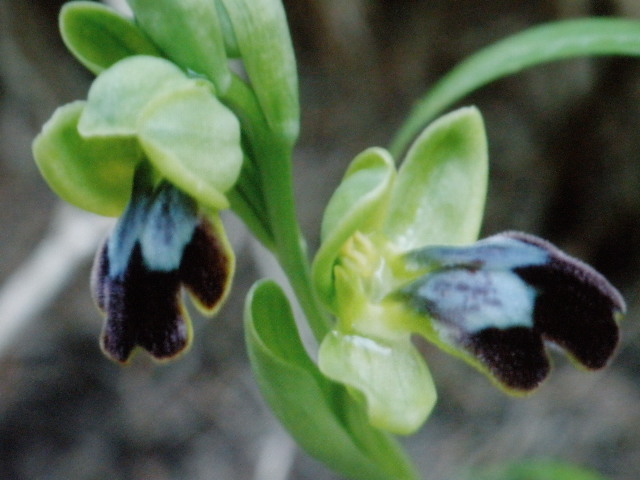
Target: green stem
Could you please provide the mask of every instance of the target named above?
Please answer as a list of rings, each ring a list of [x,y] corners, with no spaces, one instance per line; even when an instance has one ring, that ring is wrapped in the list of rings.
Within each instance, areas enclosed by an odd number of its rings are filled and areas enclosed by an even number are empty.
[[[320,342],[331,328],[332,322],[326,311],[322,306],[313,287],[304,237],[301,232],[297,218],[293,194],[292,165],[292,147],[289,142],[276,136],[269,128],[253,91],[241,80],[234,76],[231,86],[225,94],[224,100],[237,114],[253,151],[252,157],[256,160],[266,205],[268,221],[274,241],[271,247],[290,282],[316,339]]]
[[[265,163],[268,167],[262,170],[263,176],[263,184],[276,245],[276,254],[281,265],[289,279],[316,339],[320,342],[331,329],[331,321],[326,312],[321,305],[312,283],[304,236],[301,232],[296,216],[295,203],[293,196],[293,188],[291,164],[291,150],[289,146],[273,142],[264,154],[270,157]]]

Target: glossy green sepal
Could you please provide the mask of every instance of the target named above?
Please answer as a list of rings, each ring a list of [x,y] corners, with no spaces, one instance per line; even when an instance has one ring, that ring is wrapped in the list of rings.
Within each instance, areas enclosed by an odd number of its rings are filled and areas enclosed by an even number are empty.
[[[59,21],[59,27],[63,41],[72,54],[87,68],[96,75],[117,62],[129,56],[138,55],[151,55],[160,56],[160,51],[143,31],[139,29],[132,20],[124,17],[112,9],[108,7],[95,2],[81,1],[75,1],[64,4],[60,12]]]

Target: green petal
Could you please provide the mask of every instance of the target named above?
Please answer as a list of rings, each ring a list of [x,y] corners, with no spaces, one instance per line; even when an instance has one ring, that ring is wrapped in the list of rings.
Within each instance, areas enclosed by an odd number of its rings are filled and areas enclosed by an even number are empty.
[[[84,139],[78,134],[77,125],[85,103],[78,101],[58,108],[33,142],[33,153],[37,164],[44,178],[58,195],[67,201],[81,208],[106,216],[118,216],[124,209],[129,199],[135,165],[141,159],[141,152],[136,142],[128,139]]]
[[[66,46],[79,61],[93,73],[98,74],[118,61],[128,56],[137,55],[152,55],[159,56],[160,52],[142,31],[130,20],[123,17],[110,8],[94,2],[79,1],[66,3],[60,11],[59,24],[62,37]]]
[[[290,144],[294,143],[299,131],[299,114],[298,83],[295,58],[283,5],[280,0],[221,0],[233,28],[234,36],[252,86],[269,125],[274,132],[281,134]]]
[[[137,22],[170,59],[182,67],[206,76],[213,82],[220,93],[226,91],[230,82],[230,74],[227,64],[222,31],[218,19],[214,0],[128,0]]]
[[[136,135],[137,120],[141,110],[154,98],[193,82],[176,65],[164,59],[148,56],[133,56],[120,61],[99,75],[90,88],[86,107],[80,120],[78,128],[82,136],[89,137],[132,136]]]
[[[384,218],[393,183],[396,175],[394,163],[388,152],[380,148],[370,148],[358,155],[351,163],[341,183],[334,193],[325,210],[322,225],[322,245],[314,261],[313,268],[313,279],[325,302],[332,303],[334,295],[332,275],[334,263],[345,242],[357,231],[365,233],[375,230],[381,223]]]
[[[333,330],[322,342],[319,353],[319,363],[321,371],[327,376],[356,390],[363,395],[366,402],[369,419],[372,425],[381,429],[400,434],[411,434],[422,425],[431,411],[436,401],[436,393],[431,376],[422,358],[413,345],[408,334],[397,340],[378,340],[354,334],[344,334]]]
[[[243,156],[240,144],[240,127],[235,115],[217,100],[206,82],[192,81],[185,86],[156,99],[147,106],[140,116],[138,126],[138,138],[149,160],[164,177],[203,204],[217,210],[229,207],[224,193],[234,185],[238,178],[241,169]]]
[[[450,245],[471,243],[477,239],[482,220],[487,187],[488,165],[487,143],[482,117],[476,108],[466,107],[445,115],[426,128],[411,147],[399,171],[391,201],[384,233],[401,249],[407,250],[430,244]]]
[[[262,393],[274,413],[304,450],[347,478],[358,480],[409,480],[418,478],[415,471],[397,443],[388,435],[370,426],[359,404],[349,397],[344,388],[327,380],[308,356],[300,340],[289,302],[278,285],[270,281],[262,281],[254,286],[248,295],[245,310],[245,329],[247,346],[252,367]]]

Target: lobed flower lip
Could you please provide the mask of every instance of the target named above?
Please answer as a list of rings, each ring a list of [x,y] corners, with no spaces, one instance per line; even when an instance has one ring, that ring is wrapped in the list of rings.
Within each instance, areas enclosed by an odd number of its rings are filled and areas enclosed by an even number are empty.
[[[502,386],[509,390],[523,392],[534,390],[547,376],[551,367],[544,346],[545,340],[565,349],[572,359],[587,369],[598,369],[604,367],[615,351],[619,337],[617,317],[627,310],[622,296],[604,277],[588,265],[566,254],[550,243],[532,235],[518,232],[503,232],[466,247],[427,247],[406,254],[407,262],[429,269],[427,273],[397,292],[413,310],[432,319],[440,340],[472,356],[482,369],[489,371]]]
[[[577,364],[589,369],[603,368],[613,354],[619,339],[617,321],[626,308],[621,295],[602,275],[543,240],[520,232],[505,232],[475,243],[481,225],[488,178],[488,154],[482,115],[473,107],[453,111],[430,124],[411,146],[398,170],[386,149],[368,148],[353,160],[326,208],[321,229],[322,244],[313,262],[312,275],[320,298],[337,318],[334,329],[322,340],[318,357],[320,370],[331,379],[347,386],[367,401],[369,420],[383,429],[402,434],[416,429],[428,414],[437,395],[426,365],[416,360],[411,335],[417,333],[447,352],[466,360],[510,394],[522,394],[532,391],[548,376],[551,366],[544,343],[552,343],[564,349]]]
[[[164,183],[155,189],[141,175],[137,175],[131,202],[110,236],[98,251],[92,273],[92,293],[99,308],[106,316],[101,339],[102,350],[110,357],[119,362],[126,363],[137,346],[146,349],[155,359],[169,359],[184,351],[190,344],[192,334],[189,317],[182,300],[182,288],[186,289],[200,308],[211,313],[218,308],[228,292],[234,264],[233,254],[227,245],[224,233],[214,219],[198,213],[197,206],[193,200],[168,183]]]

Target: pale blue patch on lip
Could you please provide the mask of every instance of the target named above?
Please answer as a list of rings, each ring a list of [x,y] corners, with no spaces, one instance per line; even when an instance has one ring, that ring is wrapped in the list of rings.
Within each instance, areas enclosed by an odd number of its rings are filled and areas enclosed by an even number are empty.
[[[138,175],[132,196],[130,202],[125,211],[116,224],[107,242],[109,265],[109,277],[114,278],[123,276],[127,268],[133,250],[146,221],[151,204],[151,188],[146,182],[142,175]]]
[[[184,249],[191,239],[198,222],[197,213],[197,207],[192,199],[168,184],[161,186],[147,214],[147,220],[141,232],[139,237],[144,263],[150,269],[156,271],[166,271],[176,270],[180,265]]]
[[[525,283],[520,277],[508,270],[502,271],[468,270],[464,269],[447,269],[426,275],[408,289],[413,305],[420,310],[426,312],[445,327],[468,334],[472,334],[488,328],[504,329],[514,327],[533,327],[533,313],[536,291]]]
[[[537,266],[545,264],[549,261],[549,256],[547,251],[539,246],[502,235],[495,235],[467,247],[444,246],[431,246],[409,252],[406,256],[407,260],[419,267],[434,268],[445,268],[457,267],[490,270],[509,270],[520,267]]]
[[[170,184],[166,182],[154,189],[148,170],[142,166],[136,174],[132,195],[128,206],[116,225],[107,243],[109,266],[109,278],[122,278],[127,270],[135,246],[139,243],[144,263],[148,269],[160,272],[167,272],[179,268],[184,249],[192,237],[198,222],[197,205],[192,199]]]

